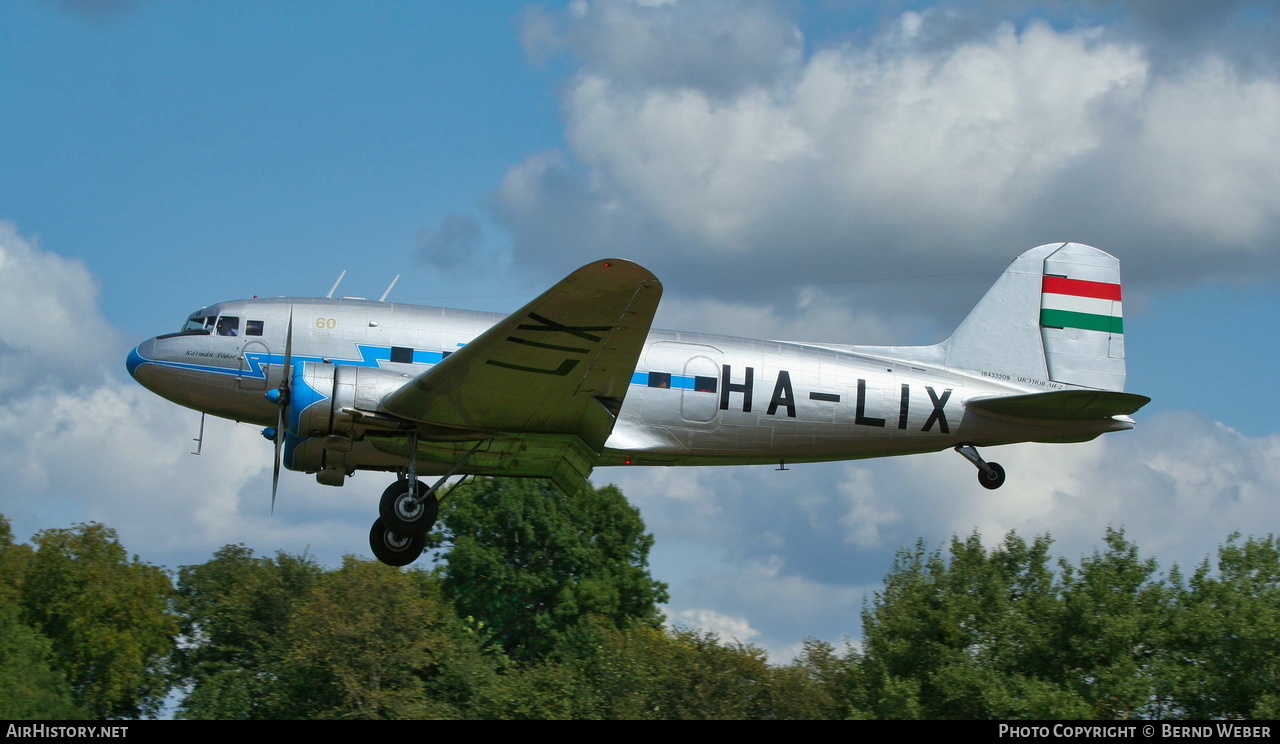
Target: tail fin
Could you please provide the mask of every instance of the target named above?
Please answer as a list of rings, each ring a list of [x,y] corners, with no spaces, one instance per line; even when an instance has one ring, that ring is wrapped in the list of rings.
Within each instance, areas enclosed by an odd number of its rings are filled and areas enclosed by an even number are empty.
[[[1118,260],[1103,251],[1078,243],[1057,243],[1036,247],[1017,258],[942,346],[946,366],[972,370],[981,370],[1106,390],[1123,391],[1125,375],[1121,290]]]

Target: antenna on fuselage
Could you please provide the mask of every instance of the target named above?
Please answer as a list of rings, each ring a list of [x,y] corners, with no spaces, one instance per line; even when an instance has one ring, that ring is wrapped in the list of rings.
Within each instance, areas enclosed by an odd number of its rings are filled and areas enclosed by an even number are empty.
[[[393,279],[390,284],[384,292],[379,299],[379,302],[385,302],[387,297],[390,293],[398,281],[401,275],[397,274]]]
[[[347,272],[344,268],[334,283],[326,296],[327,299],[332,299],[333,296],[339,285],[345,276]]]

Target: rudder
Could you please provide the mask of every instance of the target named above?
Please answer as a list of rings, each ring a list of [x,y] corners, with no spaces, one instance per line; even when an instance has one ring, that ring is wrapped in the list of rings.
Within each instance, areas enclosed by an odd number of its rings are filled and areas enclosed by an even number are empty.
[[[1060,382],[1107,390],[1123,390],[1126,376],[1119,260],[1104,252],[1082,244],[1067,243],[1046,258],[1041,301],[1040,324],[1050,379]]]
[[[1124,390],[1125,374],[1121,289],[1118,259],[1100,250],[1079,243],[1056,243],[1036,247],[1018,257],[943,345],[946,366],[1107,390]]]

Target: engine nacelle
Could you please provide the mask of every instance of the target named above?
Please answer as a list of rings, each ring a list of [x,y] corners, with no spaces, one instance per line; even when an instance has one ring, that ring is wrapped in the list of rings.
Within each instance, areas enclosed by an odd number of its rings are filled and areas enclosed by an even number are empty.
[[[352,411],[376,412],[378,402],[388,393],[401,387],[412,378],[407,374],[376,368],[318,362],[301,362],[295,365],[291,379],[287,429],[284,451],[284,466],[291,470],[317,473],[317,479],[321,484],[339,486],[353,467],[347,465],[347,455],[369,427],[369,416],[353,415]]]
[[[303,362],[295,365],[291,383],[291,399],[289,407],[289,432],[304,437],[341,437],[353,440],[361,438],[368,425],[351,414],[353,410],[376,412],[378,404],[385,395],[398,389],[412,378],[407,374],[379,368],[311,362]]]

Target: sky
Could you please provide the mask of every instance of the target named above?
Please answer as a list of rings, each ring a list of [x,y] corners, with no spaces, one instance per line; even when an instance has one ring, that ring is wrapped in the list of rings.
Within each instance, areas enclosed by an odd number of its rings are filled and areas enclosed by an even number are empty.
[[[270,515],[271,445],[252,427],[210,419],[200,456],[190,455],[201,417],[150,394],[126,376],[124,356],[138,341],[177,329],[189,312],[218,301],[261,295],[323,296],[344,269],[341,294],[377,297],[400,274],[390,300],[510,312],[584,262],[613,255],[639,261],[665,282],[656,327],[780,339],[862,344],[926,344],[943,340],[1012,258],[1035,245],[1069,240],[1094,245],[1122,260],[1129,390],[1152,397],[1134,429],[1076,445],[1016,445],[983,451],[1010,473],[999,492],[980,488],[972,466],[954,453],[774,468],[598,469],[594,481],[619,484],[655,534],[652,573],[670,585],[669,621],[761,646],[785,663],[806,637],[857,642],[861,612],[901,548],[979,533],[991,544],[1008,532],[1053,536],[1057,554],[1073,562],[1099,548],[1107,527],[1120,528],[1162,566],[1194,567],[1232,535],[1280,532],[1280,401],[1275,391],[1280,323],[1280,12],[1269,2],[1132,0],[908,2],[778,1],[369,2],[175,3],[150,0],[15,0],[0,4],[0,503],[18,538],[91,519],[108,524],[140,559],[171,568],[205,561],[222,545],[242,542],[260,554],[305,551],[331,566],[349,552],[368,557],[367,532],[385,478],[359,473],[339,490],[289,472]]]

